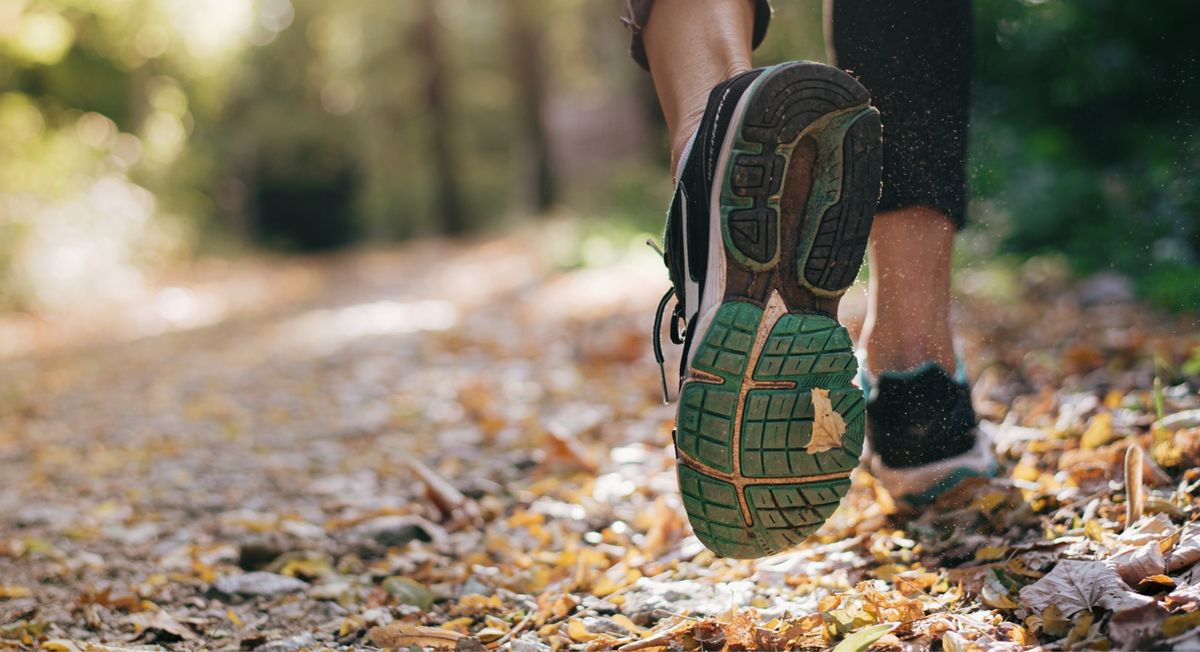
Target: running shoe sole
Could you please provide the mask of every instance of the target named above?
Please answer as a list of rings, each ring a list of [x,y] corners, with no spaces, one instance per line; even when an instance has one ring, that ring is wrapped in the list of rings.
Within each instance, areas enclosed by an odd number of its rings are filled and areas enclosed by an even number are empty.
[[[711,198],[709,272],[679,402],[675,439],[681,494],[694,531],[706,546],[724,557],[751,558],[776,553],[798,543],[817,530],[836,509],[848,489],[862,450],[865,415],[863,393],[851,383],[858,368],[848,333],[836,320],[837,301],[859,272],[880,190],[881,123],[865,89],[841,70],[815,63],[798,62],[767,69],[742,95],[720,151]]]

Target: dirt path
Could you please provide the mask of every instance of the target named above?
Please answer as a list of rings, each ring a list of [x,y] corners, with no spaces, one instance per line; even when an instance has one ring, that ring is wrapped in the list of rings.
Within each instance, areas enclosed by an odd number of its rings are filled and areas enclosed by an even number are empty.
[[[192,649],[294,650],[319,647],[508,646],[515,650],[602,649],[646,640],[685,646],[826,647],[857,631],[866,645],[1025,646],[1049,641],[1198,644],[1200,581],[1190,570],[1200,555],[1200,528],[1192,527],[1200,429],[1185,417],[1200,401],[1180,366],[1200,340],[1193,320],[1156,315],[1096,284],[1075,287],[1031,267],[1008,279],[1018,298],[987,298],[998,284],[984,271],[965,273],[960,313],[980,411],[997,435],[1003,463],[999,479],[969,487],[926,513],[898,519],[887,496],[860,472],[851,499],[809,544],[757,564],[716,559],[691,538],[678,501],[669,446],[672,409],[659,404],[657,370],[649,353],[648,326],[666,275],[652,255],[630,254],[600,268],[556,268],[550,238],[526,234],[470,245],[427,244],[311,265],[302,270],[303,291],[285,288],[261,311],[247,307],[210,325],[0,362],[0,648],[86,649],[89,643]],[[1123,459],[1134,441],[1159,465],[1145,469],[1146,519],[1127,529]],[[1156,411],[1185,414],[1154,430]],[[200,294],[173,294],[177,313]],[[1137,565],[1111,560],[1125,550],[1138,551]],[[847,314],[858,313],[862,298],[850,297]]]

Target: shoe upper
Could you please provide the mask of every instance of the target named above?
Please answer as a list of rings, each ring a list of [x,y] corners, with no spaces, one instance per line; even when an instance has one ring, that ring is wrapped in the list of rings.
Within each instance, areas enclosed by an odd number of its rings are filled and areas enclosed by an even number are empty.
[[[672,286],[660,305],[654,329],[655,355],[661,366],[663,359],[659,338],[662,316],[672,295],[677,301],[671,315],[671,338],[674,343],[684,345],[683,359],[686,364],[692,331],[707,276],[712,187],[716,168],[737,104],[750,85],[765,69],[756,69],[736,76],[719,84],[711,91],[703,118],[691,142],[690,151],[680,165],[676,187],[668,212],[663,240],[663,256]],[[679,324],[685,324],[682,332]]]
[[[881,374],[871,382],[864,384],[871,449],[887,467],[898,469],[915,467],[936,463],[970,451],[975,446],[977,419],[971,403],[969,384],[962,378],[953,378],[939,365],[931,361],[908,371],[889,371]]]

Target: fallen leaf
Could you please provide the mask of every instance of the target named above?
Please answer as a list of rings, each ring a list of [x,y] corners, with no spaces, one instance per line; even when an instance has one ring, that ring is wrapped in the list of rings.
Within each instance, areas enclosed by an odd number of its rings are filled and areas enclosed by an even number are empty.
[[[407,648],[415,646],[437,649],[454,649],[460,639],[465,638],[463,634],[445,629],[396,623],[391,623],[386,625],[373,627],[367,634],[367,638],[377,646],[385,648]]]
[[[1149,595],[1153,595],[1173,590],[1176,585],[1175,581],[1166,575],[1158,574],[1143,578],[1136,586],[1138,592]]]
[[[161,611],[139,613],[126,617],[123,621],[135,625],[142,630],[139,634],[139,638],[150,632],[156,633],[161,641],[164,634],[173,639],[189,641],[196,639],[196,634],[167,611]]]
[[[1056,604],[1067,619],[1081,612],[1099,607],[1114,611],[1135,608],[1151,601],[1148,597],[1135,593],[1124,583],[1113,568],[1100,561],[1064,560],[1059,562],[1049,574],[1021,590],[1020,597],[1025,606],[1040,612],[1052,604]]]
[[[1126,491],[1126,528],[1142,518],[1145,501],[1143,477],[1143,462],[1144,454],[1140,446],[1133,444],[1127,449],[1124,466],[1124,475]]]
[[[1200,561],[1200,522],[1193,521],[1185,524],[1180,534],[1179,541],[1169,553],[1166,562],[1166,569],[1168,573],[1174,573]]]
[[[410,467],[426,487],[426,496],[442,514],[444,520],[454,525],[478,525],[482,524],[481,512],[477,503],[466,496],[435,472],[416,459],[409,459],[408,463]]]
[[[593,475],[599,471],[599,465],[577,436],[560,423],[553,421],[547,424],[546,431],[545,457],[544,462],[549,464],[558,463],[582,470]]]
[[[1118,574],[1125,583],[1131,587],[1137,587],[1142,580],[1151,576],[1166,573],[1166,563],[1158,544],[1154,542],[1149,542],[1139,547],[1123,552],[1108,559],[1107,563],[1115,568]]]
[[[598,639],[601,635],[589,631],[583,621],[578,619],[574,619],[568,622],[567,631],[567,635],[574,641],[578,643],[586,643]]]
[[[884,623],[863,628],[845,638],[833,648],[833,652],[861,652],[898,626],[893,623]]]
[[[1200,426],[1200,409],[1191,409],[1169,415],[1164,417],[1153,424],[1154,428],[1170,431],[1188,428],[1192,428]]]
[[[1086,450],[1093,450],[1109,442],[1112,437],[1112,416],[1110,412],[1100,412],[1092,417],[1088,427],[1081,436],[1080,441],[1080,447]]]
[[[1150,603],[1138,608],[1116,612],[1112,616],[1109,622],[1108,631],[1109,637],[1122,649],[1150,649],[1157,646],[1152,645],[1161,635],[1164,620],[1167,616],[1167,612],[1157,603]]]
[[[1001,545],[999,546],[988,546],[980,548],[975,552],[975,560],[982,562],[996,561],[1002,559],[1009,554],[1011,548],[1008,546]]]
[[[1063,643],[1063,648],[1069,650],[1075,648],[1076,644],[1088,638],[1091,628],[1095,621],[1095,616],[1089,611],[1082,611],[1075,617],[1074,622],[1066,638]]]
[[[1051,604],[1041,611],[1042,624],[1042,628],[1046,633],[1056,637],[1064,636],[1070,631],[1072,623],[1069,619],[1065,617],[1062,611],[1057,604]]]
[[[1152,517],[1144,518],[1125,529],[1118,537],[1117,542],[1123,545],[1140,545],[1151,541],[1157,542],[1171,534],[1176,528],[1169,517],[1164,514],[1157,514]]]
[[[999,609],[1016,609],[1020,606],[1013,598],[1012,594],[1011,581],[1007,581],[1000,570],[992,567],[986,575],[980,594],[980,599],[987,605]]]
[[[30,597],[33,595],[31,590],[25,587],[16,585],[0,585],[0,600],[7,599],[13,599]]]
[[[1164,621],[1162,627],[1162,633],[1168,638],[1177,636],[1189,630],[1200,627],[1200,610],[1187,614],[1168,616]]]
[[[414,606],[423,611],[427,611],[432,606],[434,599],[433,593],[421,583],[408,577],[398,576],[385,578],[382,584],[383,589],[389,594],[393,596],[402,604]]]
[[[813,411],[812,431],[810,440],[806,447],[806,452],[810,454],[826,451],[841,447],[844,434],[847,427],[842,415],[834,410],[829,395],[829,390],[817,387],[811,389],[811,400]]]

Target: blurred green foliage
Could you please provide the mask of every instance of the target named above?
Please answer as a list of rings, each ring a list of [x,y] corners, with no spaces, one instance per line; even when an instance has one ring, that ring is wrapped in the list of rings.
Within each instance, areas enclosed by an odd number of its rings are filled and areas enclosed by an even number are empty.
[[[350,3],[289,0],[0,0],[0,307],[38,308],[131,289],[150,271],[202,249],[252,246],[305,250],[503,225],[529,214],[564,211],[658,232],[668,192],[666,140],[650,81],[627,57],[628,37],[615,18],[621,3],[584,0],[362,0]],[[972,147],[973,219],[1009,251],[1027,255],[1059,252],[1081,273],[1112,268],[1137,278],[1149,297],[1174,308],[1199,305],[1200,214],[1197,43],[1189,33],[1200,17],[1200,5],[1178,2],[1139,4],[1108,0],[978,0],[978,74]],[[778,0],[771,30],[755,58],[762,64],[794,58],[822,59],[821,2]]]
[[[1193,31],[1200,22],[1200,4],[1186,2],[1132,3],[1116,0],[977,0],[977,76],[973,122],[972,167],[973,192],[982,205],[974,217],[1001,233],[1005,249],[1026,254],[1054,252],[1064,255],[1075,270],[1085,273],[1111,268],[1136,278],[1147,297],[1166,307],[1191,310],[1200,304],[1200,50]]]

